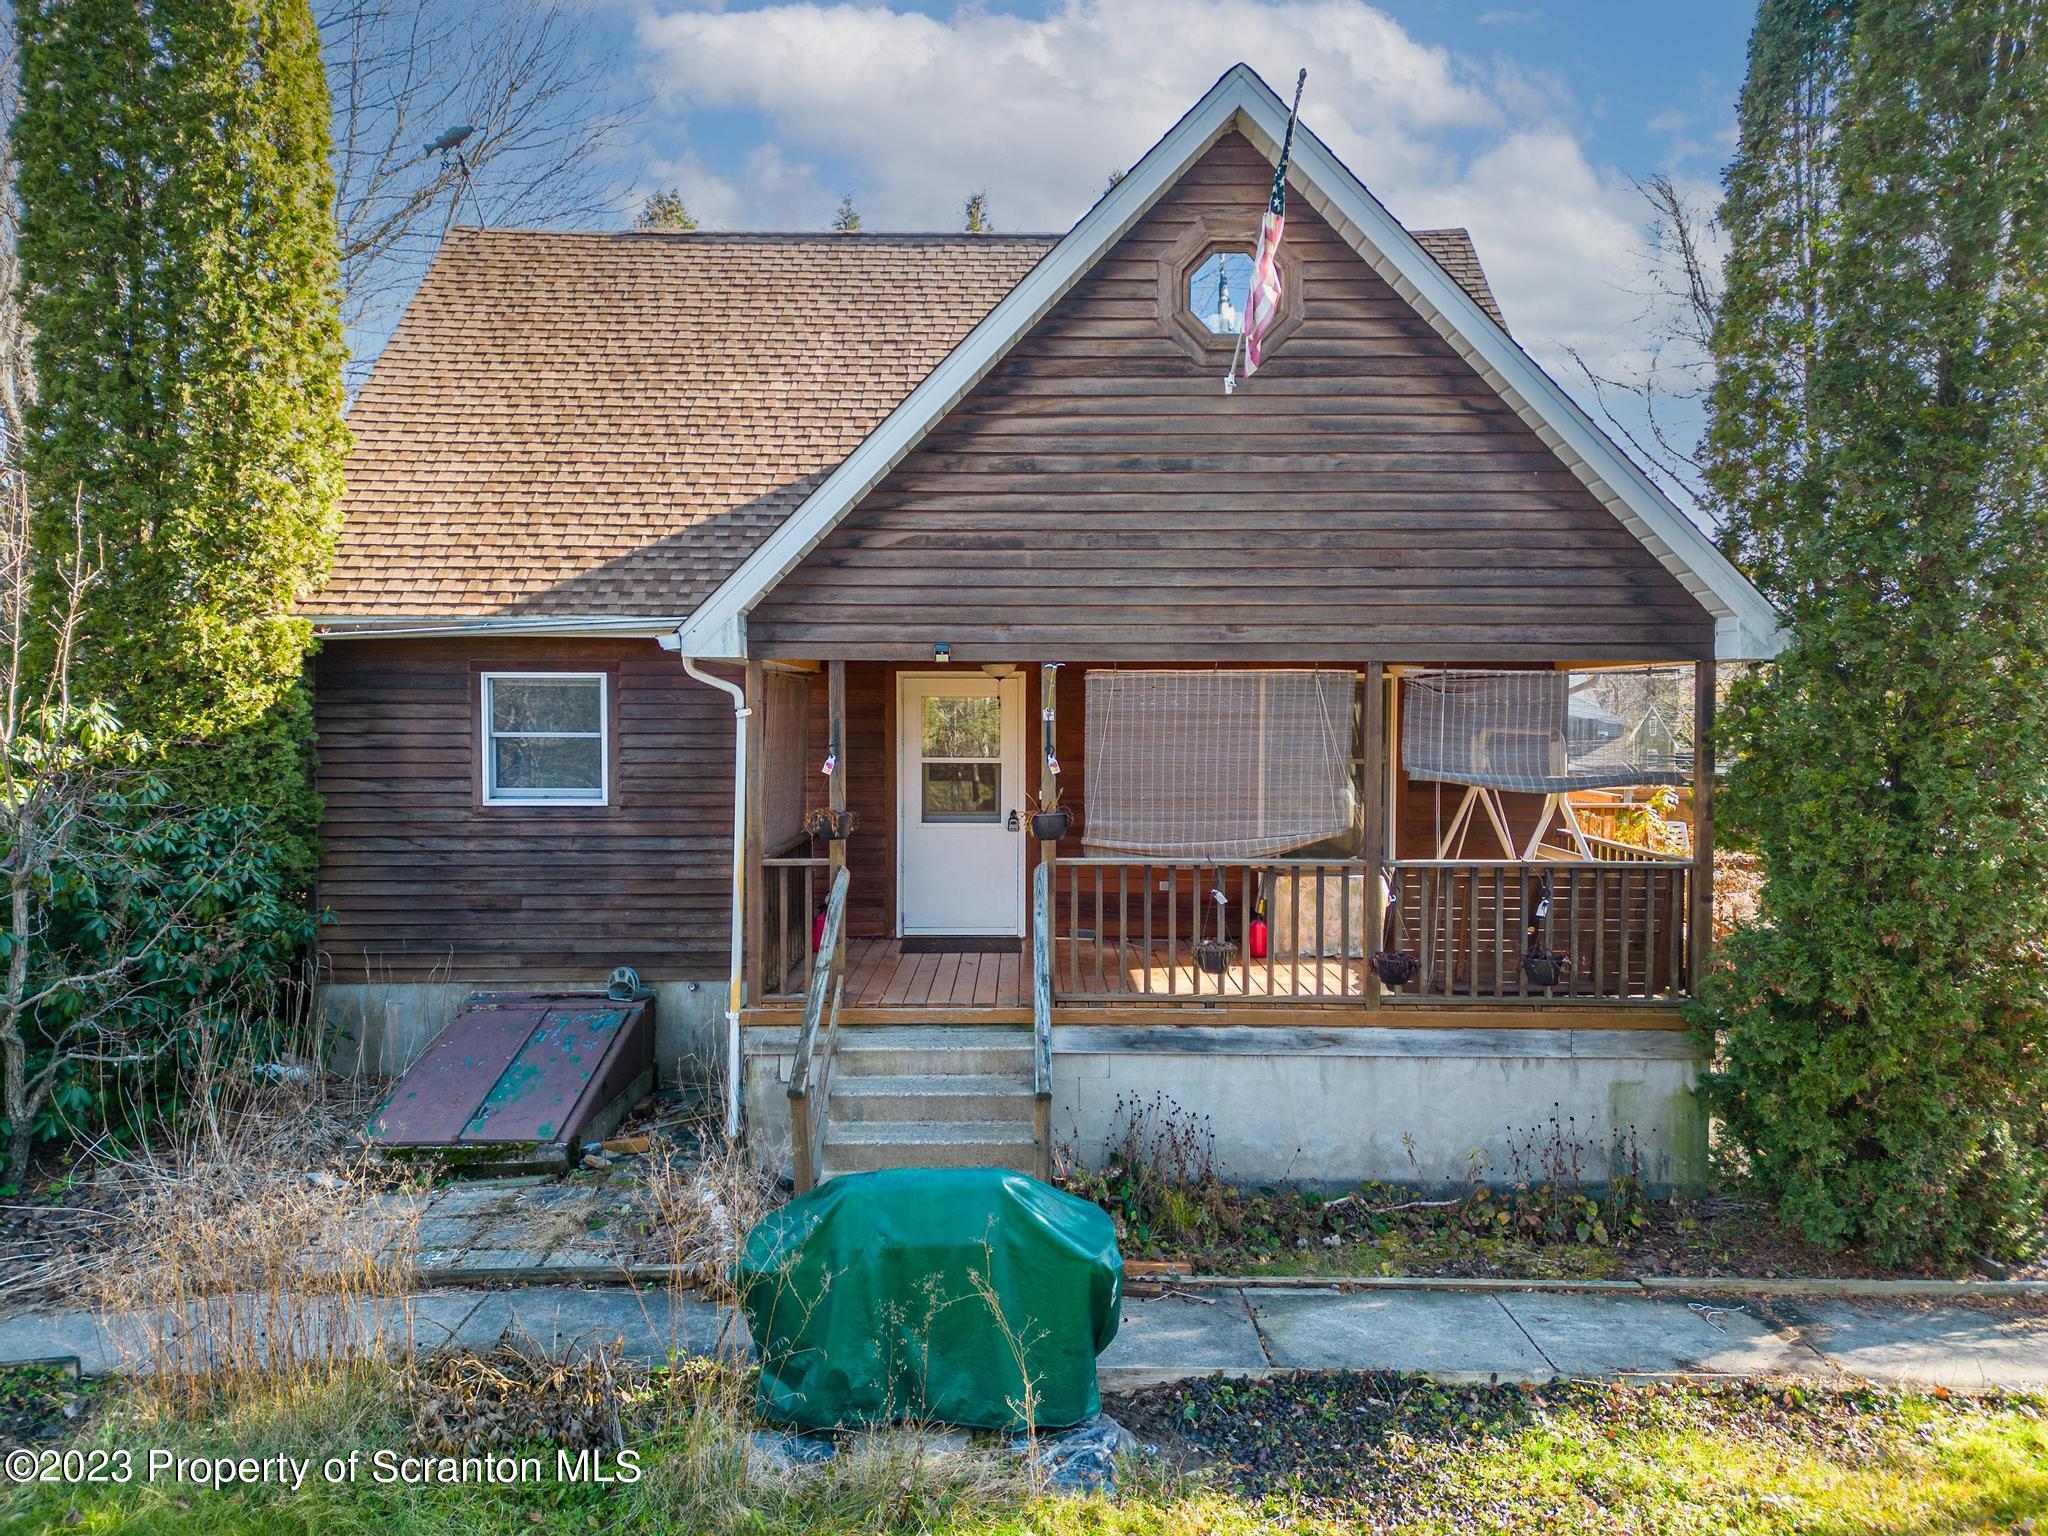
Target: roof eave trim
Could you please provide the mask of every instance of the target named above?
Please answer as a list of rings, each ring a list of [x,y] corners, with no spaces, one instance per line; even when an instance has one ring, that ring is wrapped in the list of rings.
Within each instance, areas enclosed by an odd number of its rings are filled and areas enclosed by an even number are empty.
[[[341,615],[306,615],[316,634],[324,639],[401,638],[483,636],[657,638],[672,635],[684,620],[674,616],[561,615],[557,616],[438,616],[360,617]]]

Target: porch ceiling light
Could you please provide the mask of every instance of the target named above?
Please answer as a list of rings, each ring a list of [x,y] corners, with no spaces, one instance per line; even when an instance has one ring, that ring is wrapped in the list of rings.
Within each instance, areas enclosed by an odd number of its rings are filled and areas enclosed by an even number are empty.
[[[994,679],[999,680],[1007,678],[1017,671],[1017,664],[1007,663],[983,663],[981,669],[985,674]]]
[[[933,651],[933,659],[935,663],[944,664],[949,663],[951,659],[951,651],[949,643],[941,641],[934,644]]]

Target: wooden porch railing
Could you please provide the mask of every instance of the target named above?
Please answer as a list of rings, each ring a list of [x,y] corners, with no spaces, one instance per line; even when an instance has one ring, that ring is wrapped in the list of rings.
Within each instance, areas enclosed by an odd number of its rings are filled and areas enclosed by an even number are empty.
[[[788,1000],[805,995],[815,960],[815,920],[821,883],[831,878],[832,862],[829,858],[787,855],[762,860],[761,986],[764,999]]]
[[[1036,1177],[1049,1182],[1051,1176],[1050,1135],[1052,1053],[1051,1048],[1052,1004],[1051,877],[1053,865],[1040,863],[1033,875],[1032,956],[1034,1051],[1034,1133]]]
[[[1414,957],[1416,975],[1383,991],[1384,1003],[1481,1001],[1504,1004],[1556,1001],[1634,1003],[1683,999],[1691,990],[1690,898],[1694,871],[1692,860],[1664,858],[1643,854],[1623,862],[1403,860],[1386,865],[1391,885],[1386,949]],[[1524,963],[1533,949],[1540,956],[1565,956],[1566,967]]]
[[[1059,1003],[1136,1003],[1240,999],[1317,1003],[1363,1002],[1367,992],[1367,958],[1375,947],[1367,933],[1373,865],[1365,860],[1137,860],[1087,857],[1059,860],[1053,870],[1051,982]],[[1254,955],[1253,926],[1263,912],[1267,940],[1262,955]]]
[[[795,1189],[799,1195],[815,1187],[820,1172],[829,1113],[830,1086],[845,977],[838,974],[839,940],[844,921],[850,876],[843,867],[834,875],[827,901],[823,934],[810,970],[804,1015],[796,1041],[788,1094],[790,1107]]]

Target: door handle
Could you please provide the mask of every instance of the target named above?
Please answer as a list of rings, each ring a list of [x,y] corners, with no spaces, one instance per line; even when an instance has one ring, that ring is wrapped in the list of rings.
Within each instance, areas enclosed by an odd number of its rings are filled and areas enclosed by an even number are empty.
[[[1020,830],[1020,822],[1019,813],[1013,808],[1008,814],[1007,821],[1007,830],[1014,832]]]

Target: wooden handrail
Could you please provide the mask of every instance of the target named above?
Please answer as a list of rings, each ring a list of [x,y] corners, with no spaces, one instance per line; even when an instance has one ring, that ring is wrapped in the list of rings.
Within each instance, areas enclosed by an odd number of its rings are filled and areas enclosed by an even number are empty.
[[[812,968],[803,1020],[798,1033],[788,1091],[790,1101],[795,1188],[800,1195],[815,1187],[820,1169],[825,1131],[829,1114],[829,1085],[844,983],[837,971],[850,876],[843,866],[834,876],[827,899],[825,927]]]
[[[1298,866],[1304,869],[1319,867],[1329,870],[1358,870],[1374,867],[1372,860],[1359,858],[1288,858],[1284,857],[1152,858],[1141,856],[1061,856],[1058,861],[1060,867],[1149,867],[1160,870],[1179,869],[1206,870],[1247,867],[1260,870],[1276,867]]]
[[[1036,1175],[1042,1182],[1050,1179],[1050,1111],[1052,1088],[1051,1022],[1052,1018],[1051,867],[1042,861],[1035,870],[1033,884],[1032,939],[1034,1051],[1034,1132]]]
[[[1671,868],[1693,868],[1696,861],[1689,857],[1648,853],[1640,859],[1555,859],[1546,857],[1533,859],[1484,859],[1466,858],[1444,859],[1396,859],[1386,861],[1383,867],[1388,870],[1503,869],[1527,869],[1533,872],[1611,869],[1623,864],[1649,863]],[[1616,845],[1632,848],[1636,845]]]

